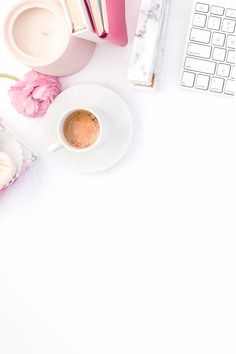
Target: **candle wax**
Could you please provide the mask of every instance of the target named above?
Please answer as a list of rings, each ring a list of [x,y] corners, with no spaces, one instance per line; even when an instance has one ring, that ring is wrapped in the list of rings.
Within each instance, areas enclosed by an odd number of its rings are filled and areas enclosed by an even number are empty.
[[[64,38],[64,31],[62,27],[60,18],[55,14],[49,10],[44,8],[35,7],[30,9],[26,10],[19,15],[15,22],[13,29],[13,37],[16,44],[19,49],[28,55],[35,57],[46,57],[54,54],[61,48],[62,42]]]

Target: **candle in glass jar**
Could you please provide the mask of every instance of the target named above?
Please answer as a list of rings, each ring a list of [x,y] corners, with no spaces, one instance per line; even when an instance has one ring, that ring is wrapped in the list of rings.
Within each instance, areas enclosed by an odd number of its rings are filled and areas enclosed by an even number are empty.
[[[90,60],[94,52],[95,44],[91,42],[87,41],[71,36],[69,32],[64,14],[61,6],[57,1],[47,0],[40,0],[36,1],[25,1],[21,2],[11,9],[5,22],[4,29],[4,33],[7,46],[18,61],[37,70],[42,73],[59,76],[64,76],[72,74],[82,69]]]

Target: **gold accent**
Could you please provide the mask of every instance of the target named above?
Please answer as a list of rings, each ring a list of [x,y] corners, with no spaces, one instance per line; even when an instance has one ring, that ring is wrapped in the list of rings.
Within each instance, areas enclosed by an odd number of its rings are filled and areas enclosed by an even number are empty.
[[[149,85],[139,84],[134,84],[135,87],[139,87],[150,88],[154,88],[155,86],[155,84],[157,80],[157,75],[158,74],[154,73],[150,84]]]
[[[16,77],[11,75],[0,73],[0,78],[5,78],[10,79],[15,81],[19,81],[19,78]]]

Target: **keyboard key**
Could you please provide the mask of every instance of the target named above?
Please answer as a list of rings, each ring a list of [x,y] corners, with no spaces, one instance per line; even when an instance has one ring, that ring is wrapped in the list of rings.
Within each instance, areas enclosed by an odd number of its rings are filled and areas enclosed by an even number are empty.
[[[200,3],[197,3],[196,6],[195,10],[199,12],[203,12],[205,13],[209,12],[209,5]]]
[[[200,27],[204,28],[206,23],[207,16],[205,15],[199,14],[195,14],[193,18],[193,26]]]
[[[220,61],[224,61],[226,56],[226,50],[222,48],[215,48],[213,52],[213,60]]]
[[[221,93],[223,92],[224,80],[225,79],[214,77],[213,77],[211,81],[210,90],[213,92]]]
[[[190,36],[190,40],[208,44],[210,41],[211,33],[210,31],[194,28],[192,28]]]
[[[231,80],[226,80],[225,90],[225,94],[232,95],[236,94],[235,93],[235,81]]]
[[[235,66],[232,66],[231,70],[231,74],[230,75],[231,79],[233,79],[234,81],[235,77]]]
[[[235,51],[230,50],[229,52],[228,50],[227,62],[230,63],[235,64]]]
[[[185,63],[185,69],[193,71],[195,71],[213,75],[215,73],[216,63],[204,60],[203,60],[192,58],[187,57]]]
[[[212,44],[218,46],[223,46],[225,42],[225,39],[226,35],[222,33],[219,33],[215,32],[214,34],[213,32],[212,40]]]
[[[194,73],[186,72],[184,72],[182,76],[181,85],[187,87],[193,88],[194,87],[195,75]]]
[[[232,20],[224,19],[223,22],[222,31],[232,33],[236,30],[235,29],[236,21]]]
[[[196,89],[207,90],[209,86],[210,77],[206,75],[201,75],[200,73],[197,77],[196,84],[196,86],[194,87],[198,88]]]
[[[222,16],[223,16],[225,9],[222,7],[216,6],[212,6],[211,9],[211,14]]]
[[[227,9],[226,13],[226,17],[236,18],[236,9]]]
[[[212,16],[209,16],[208,21],[207,27],[210,29],[215,30],[219,30],[220,28],[221,22],[221,18]]]
[[[189,43],[187,51],[188,56],[189,55],[191,55],[203,58],[209,59],[211,55],[211,50],[213,49],[209,46],[193,43]]]
[[[228,35],[226,46],[229,48],[231,48],[235,49],[235,36],[233,35]]]
[[[217,73],[218,76],[227,77],[229,77],[231,67],[229,66],[231,65],[225,64],[220,63],[218,66]]]

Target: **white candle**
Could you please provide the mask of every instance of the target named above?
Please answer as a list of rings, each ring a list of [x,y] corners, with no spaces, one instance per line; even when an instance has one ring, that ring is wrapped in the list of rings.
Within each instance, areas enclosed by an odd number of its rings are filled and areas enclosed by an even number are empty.
[[[80,70],[90,61],[95,47],[94,43],[70,36],[65,17],[61,7],[57,1],[49,0],[40,0],[36,1],[23,1],[16,5],[9,13],[5,22],[4,29],[4,33],[7,45],[11,52],[20,62],[37,70],[43,73],[52,75],[63,76],[72,74]]]
[[[54,55],[57,51],[61,49],[61,44],[65,42],[66,38],[65,33],[61,24],[60,18],[53,13],[47,9],[41,8],[31,8],[21,13],[17,18],[13,26],[13,37],[16,45],[20,49],[25,53],[34,57],[42,57]]]

